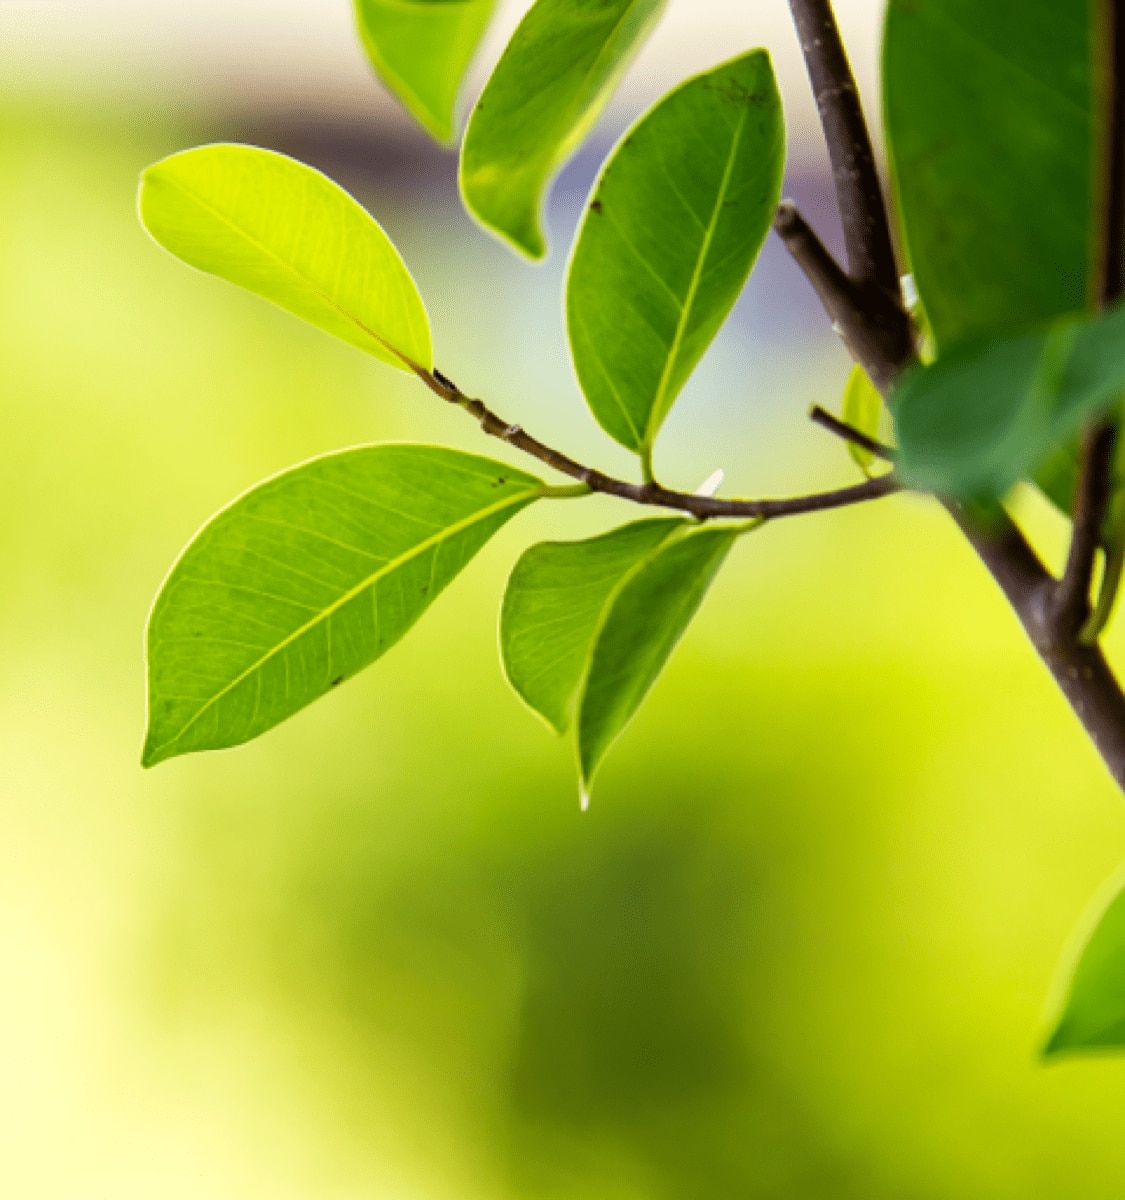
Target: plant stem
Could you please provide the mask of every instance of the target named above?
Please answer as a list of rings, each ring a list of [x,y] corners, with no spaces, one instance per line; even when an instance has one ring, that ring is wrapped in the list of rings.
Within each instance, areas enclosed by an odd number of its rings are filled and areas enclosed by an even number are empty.
[[[627,500],[637,504],[681,511],[701,520],[721,518],[759,519],[770,520],[839,508],[881,498],[901,490],[901,484],[890,474],[846,488],[781,499],[727,499],[680,492],[651,481],[637,484],[618,479],[583,465],[539,441],[517,425],[506,422],[490,410],[481,400],[467,396],[441,371],[430,372],[418,369],[418,377],[440,398],[461,408],[477,420],[485,434],[499,439],[557,471],[578,481],[585,489]],[[563,494],[580,494],[571,488]]]
[[[1074,505],[1072,537],[1065,571],[1056,594],[1056,618],[1062,631],[1077,638],[1091,616],[1090,592],[1105,519],[1113,491],[1113,463],[1118,433],[1116,420],[1101,420],[1091,425],[1084,436]],[[1104,0],[1106,22],[1106,70],[1108,81],[1100,202],[1103,222],[1097,283],[1098,303],[1103,310],[1118,302],[1125,288],[1125,0]]]
[[[896,455],[894,448],[885,445],[836,417],[818,405],[813,405],[809,413],[810,420],[845,441],[861,447],[880,459],[889,462],[895,461]]]
[[[853,279],[875,282],[901,305],[902,300],[899,274],[871,142],[858,91],[830,0],[789,0],[828,147],[846,245],[849,273]]]
[[[885,206],[871,157],[871,144],[857,90],[828,0],[790,0],[829,149],[853,275],[844,272],[791,205],[781,205],[774,227],[816,290],[836,328],[884,395],[914,358],[914,333],[904,340],[887,303],[888,290],[874,291],[870,285],[886,276],[885,249],[893,245]],[[1119,787],[1125,791],[1125,696],[1099,646],[1083,644],[1070,612],[1061,620],[1059,596],[1066,600],[1075,591],[1088,606],[1089,573],[1093,565],[1089,528],[1093,519],[1095,551],[1102,521],[1107,438],[1094,429],[1087,440],[1076,532],[1071,580],[1055,581],[1011,518],[1001,508],[985,526],[952,501],[942,501],[1010,603],[1032,643],[1072,707]],[[1114,281],[1120,295],[1125,223],[1120,199],[1125,188],[1125,96],[1125,0],[1106,0],[1112,19],[1111,118],[1107,123],[1104,281]]]

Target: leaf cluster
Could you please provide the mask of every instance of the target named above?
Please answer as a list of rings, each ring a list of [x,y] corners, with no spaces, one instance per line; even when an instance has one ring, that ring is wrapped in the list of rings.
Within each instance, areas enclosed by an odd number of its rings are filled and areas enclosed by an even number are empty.
[[[842,430],[867,484],[780,510],[766,502],[708,501],[658,484],[653,457],[664,421],[740,295],[778,211],[786,152],[782,104],[767,51],[753,48],[673,88],[616,143],[591,190],[566,271],[565,318],[574,371],[589,409],[606,434],[635,455],[640,483],[616,480],[544,445],[463,392],[436,367],[427,310],[407,267],[377,221],[332,181],[301,163],[256,147],[214,144],[172,156],[143,174],[140,217],[155,240],[188,264],[246,288],[420,382],[497,437],[573,481],[560,487],[491,459],[425,446],[362,446],[303,464],[251,490],[202,529],[165,580],[148,626],[149,726],[144,762],[242,743],[265,732],[373,662],[404,635],[493,533],[530,504],[600,492],[679,511],[678,516],[632,522],[585,541],[532,546],[516,564],[503,601],[500,636],[503,667],[516,693],[558,733],[573,733],[584,804],[601,760],[649,692],[736,542],[767,517],[875,497],[905,486],[937,495],[956,510],[1000,502],[1017,481],[1034,481],[1069,514],[1078,474],[1077,436],[1090,419],[1115,420],[1125,386],[1125,315],[1102,307],[1107,253],[1104,201],[1111,75],[1104,34],[1112,0],[888,0],[884,51],[884,112],[899,237],[919,292],[911,323],[918,359],[893,386],[857,364],[844,392]],[[667,0],[536,0],[508,42],[470,113],[459,154],[463,203],[483,227],[532,260],[547,253],[542,211],[554,176],[587,135],[665,8]],[[495,0],[355,0],[361,38],[376,71],[434,138],[456,142],[459,93],[495,10]],[[1121,900],[1114,901],[1089,946],[1050,1049],[1125,1042]],[[1098,610],[1106,620],[1125,562],[1125,493],[1117,492],[1096,539],[1106,558]],[[820,263],[826,290],[847,286],[894,307],[897,279],[833,277]]]

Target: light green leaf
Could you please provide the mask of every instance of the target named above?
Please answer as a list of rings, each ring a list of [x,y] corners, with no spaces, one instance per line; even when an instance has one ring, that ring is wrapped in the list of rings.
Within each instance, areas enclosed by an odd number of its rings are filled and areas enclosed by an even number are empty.
[[[893,171],[914,274],[941,352],[962,341],[999,332],[1012,332],[1088,306],[1099,256],[1100,220],[1095,195],[1105,106],[1102,100],[1108,39],[1099,33],[1099,14],[1105,0],[889,0],[884,51],[885,112]]]
[[[878,439],[883,409],[882,398],[864,369],[856,364],[850,372],[843,396],[842,413],[844,423],[873,439]],[[853,459],[865,474],[870,474],[870,467],[876,456],[871,451],[850,441],[847,448]]]
[[[596,770],[655,682],[673,650],[694,615],[741,529],[729,527],[704,528],[671,538],[630,573],[614,593],[596,637],[578,709],[577,725],[579,764],[584,798],[588,795]]]
[[[142,759],[147,767],[179,754],[238,745],[265,732],[383,655],[409,629],[495,531],[544,492],[541,480],[491,460],[443,448],[391,445],[354,449],[312,460],[253,489],[212,520],[191,543],[161,588],[148,627],[149,729]]]
[[[614,592],[625,576],[686,523],[679,519],[640,521],[586,541],[543,543],[527,550],[514,568],[503,601],[500,629],[501,654],[507,678],[519,696],[561,734],[568,728],[596,633]]]
[[[463,142],[459,182],[467,209],[484,225],[531,258],[542,258],[547,249],[539,218],[546,189],[558,169],[581,142],[597,118],[632,57],[657,20],[668,0],[537,0],[518,27],[472,113]]]
[[[393,366],[410,371],[432,368],[431,334],[427,314],[412,277],[385,232],[353,198],[320,173],[285,156],[249,146],[218,144],[178,153],[148,168],[142,176],[139,205],[143,225],[159,244],[194,267],[236,283]]]
[[[614,439],[649,460],[654,440],[673,403],[734,305],[767,235],[780,194],[786,152],[781,103],[768,53],[753,51],[686,82],[658,103],[620,142],[596,186],[577,239],[567,285],[567,318],[572,356],[582,388],[597,420]]]
[[[407,108],[437,140],[448,143],[456,136],[456,100],[464,77],[495,8],[497,0],[356,0],[356,11],[362,42],[372,63],[382,80],[396,93]]]
[[[1120,877],[1111,884],[1111,899],[1099,903],[1097,919],[1089,923],[1076,961],[1071,969],[1060,1013],[1043,1051],[1045,1056],[1103,1049],[1120,1049],[1125,1047],[1125,894]]]
[[[1125,387],[1125,308],[1095,319],[1061,318],[1046,330],[959,348],[924,368],[909,372],[894,392],[893,402],[900,448],[900,471],[909,485],[961,497],[996,498],[1065,446],[1085,418],[1118,404]]]

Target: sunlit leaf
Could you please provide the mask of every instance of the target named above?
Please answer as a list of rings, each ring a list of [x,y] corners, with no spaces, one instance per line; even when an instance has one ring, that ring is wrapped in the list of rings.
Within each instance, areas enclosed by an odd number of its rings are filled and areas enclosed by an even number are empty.
[[[1061,1012],[1044,1049],[1044,1054],[1049,1056],[1078,1051],[1125,1047],[1125,889],[1118,889],[1097,919],[1071,972]]]
[[[997,497],[1066,445],[1086,417],[1118,404],[1125,387],[1125,308],[1095,319],[1064,318],[1042,332],[1000,339],[955,350],[929,366],[909,372],[893,394],[903,477],[913,486],[964,497]]]
[[[241,744],[265,732],[374,661],[396,643],[480,548],[509,519],[543,493],[540,480],[494,461],[443,448],[392,445],[353,449],[311,461],[256,487],[212,520],[190,544],[161,589],[148,628],[149,728],[142,761],[149,766],[175,755]]]
[[[217,144],[179,153],[150,167],[143,173],[139,201],[142,223],[157,242],[190,265],[240,285],[393,366],[408,370],[432,368],[431,334],[428,318],[415,284],[393,244],[375,220],[346,192],[315,170],[282,155],[249,146]]]
[[[889,0],[884,51],[885,112],[894,173],[914,274],[940,349],[986,334],[1014,331],[1087,306],[1098,252],[1099,218],[1095,194],[1104,106],[1101,98],[1107,41],[1097,31],[1098,0]]]
[[[440,141],[451,142],[456,134],[456,100],[465,74],[496,6],[496,0],[356,0],[356,13],[364,47],[378,74],[429,132]]]
[[[461,189],[468,210],[487,227],[532,258],[541,258],[547,249],[540,218],[545,192],[556,171],[589,131],[636,50],[657,20],[668,0],[537,0],[518,27],[472,113],[463,144],[460,168]]]
[[[870,438],[878,440],[883,409],[882,397],[863,368],[856,364],[851,370],[845,388],[842,405],[842,414],[844,422]],[[849,441],[848,448],[854,461],[867,474],[875,457],[872,451]]]
[[[596,770],[657,679],[674,648],[690,622],[738,535],[739,529],[717,527],[689,531],[669,540],[630,573],[613,595],[594,642],[577,716],[579,765],[584,796],[588,794]]]
[[[512,573],[504,598],[500,629],[501,651],[506,674],[515,691],[560,734],[567,731],[595,637],[615,590],[630,571],[686,524],[681,519],[640,521],[586,541],[542,543],[524,553]]]
[[[655,437],[676,398],[736,301],[768,232],[780,194],[786,147],[781,104],[768,54],[757,50],[688,81],[658,103],[618,145],[596,187],[578,236],[567,285],[567,320],[573,359],[582,388],[597,420],[614,439],[648,459]]]

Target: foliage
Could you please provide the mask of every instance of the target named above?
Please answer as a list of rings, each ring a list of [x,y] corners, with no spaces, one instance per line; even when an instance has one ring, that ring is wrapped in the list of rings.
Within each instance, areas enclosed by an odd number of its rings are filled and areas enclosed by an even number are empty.
[[[682,84],[657,103],[613,149],[589,199],[566,278],[566,320],[575,372],[591,411],[606,433],[639,456],[642,484],[613,479],[544,445],[464,393],[434,365],[425,310],[408,271],[380,227],[347,195],[315,171],[261,149],[215,145],[172,157],[144,175],[140,215],[155,240],[189,263],[252,290],[399,369],[478,420],[483,430],[577,481],[558,488],[493,462],[426,447],[374,447],[327,456],[257,488],[203,529],[157,598],[149,632],[150,724],[145,763],[254,738],[378,657],[412,624],[494,530],[537,498],[579,498],[595,490],[696,517],[635,523],[583,542],[534,546],[516,565],[504,603],[500,647],[513,688],[560,733],[575,727],[583,803],[601,760],[651,688],[736,541],[768,518],[880,497],[903,485],[936,495],[967,525],[977,500],[1000,501],[1017,480],[1036,480],[1067,511],[1080,486],[1079,428],[1111,419],[1125,387],[1123,314],[1105,311],[1110,254],[1111,105],[1116,69],[1105,45],[1112,0],[1060,6],[1053,0],[888,0],[884,61],[886,129],[904,244],[921,299],[912,317],[903,308],[877,178],[864,196],[865,133],[847,68],[826,56],[835,28],[824,0],[793,0],[820,103],[832,148],[850,258],[870,260],[838,269],[791,205],[778,208],[785,153],[782,108],[767,51],[754,49]],[[776,212],[777,229],[809,275],[859,361],[844,396],[845,434],[865,475],[878,455],[898,459],[895,471],[852,488],[776,504],[693,496],[656,483],[652,451],[665,418],[743,289]],[[532,259],[547,253],[541,215],[552,178],[589,131],[665,6],[662,0],[536,0],[508,43],[472,111],[459,157],[464,204],[484,226]],[[435,137],[452,136],[457,93],[494,7],[483,0],[358,0],[360,29],[376,70]],[[1098,933],[1079,971],[1064,1027],[1067,1047],[1125,1032],[1125,1003],[1103,962],[1125,957],[1112,931]],[[1098,544],[1109,552],[1095,617],[1104,625],[1122,572],[1120,501],[1096,511],[1088,547],[1076,514],[1077,612],[1085,618]],[[909,330],[913,345],[887,369],[877,360],[888,317]],[[886,399],[899,450],[876,444]],[[1055,670],[1065,690],[1085,670]],[[857,313],[876,332],[856,337]],[[1101,434],[1112,461],[1112,423]]]

